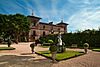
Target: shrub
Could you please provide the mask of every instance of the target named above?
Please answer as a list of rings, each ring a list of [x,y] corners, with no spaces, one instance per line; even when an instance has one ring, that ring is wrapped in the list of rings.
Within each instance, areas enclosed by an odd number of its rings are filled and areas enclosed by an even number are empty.
[[[35,47],[35,43],[30,44],[30,47],[33,48]]]
[[[62,51],[63,53],[66,49],[65,43],[63,41],[62,44],[63,45],[62,47]]]
[[[51,45],[53,46],[50,46],[49,50],[52,52],[54,52],[58,50],[58,46],[55,45]]]
[[[65,44],[66,43],[62,42],[62,45],[65,46]]]
[[[43,43],[43,46],[50,46],[51,43]]]
[[[44,42],[42,40],[38,39],[36,41],[35,39],[35,44],[42,44]]]
[[[0,43],[4,42],[3,41],[2,37],[1,39],[0,37]]]
[[[48,42],[50,43],[54,43],[53,40],[49,40]]]
[[[81,45],[82,47],[84,43],[88,42],[90,47],[94,47],[96,43],[100,43],[100,29],[99,31],[97,30],[94,35],[92,32],[92,30],[90,30],[90,32],[89,30],[87,34],[85,31],[81,32],[79,32],[71,33],[73,32],[69,33],[62,34],[62,41],[65,42],[66,46],[71,46],[72,44],[76,44],[80,47]],[[46,42],[50,39],[54,41],[54,45],[55,44],[59,43],[56,41],[58,41],[57,36],[59,35],[55,34],[52,34],[54,35],[48,34],[50,35],[46,35],[44,40],[43,39],[42,37],[41,40],[45,41]]]
[[[88,48],[89,46],[89,44],[88,43],[84,43],[84,48]]]
[[[30,45],[32,53],[34,52],[35,43],[33,43],[31,44]]]
[[[27,38],[25,36],[24,41],[27,42]]]

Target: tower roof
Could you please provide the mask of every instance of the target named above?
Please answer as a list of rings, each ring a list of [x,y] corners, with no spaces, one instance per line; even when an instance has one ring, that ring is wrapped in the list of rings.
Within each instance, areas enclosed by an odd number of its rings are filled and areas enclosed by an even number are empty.
[[[28,17],[40,19],[42,19],[42,18],[34,16],[33,9],[32,10],[32,15],[26,16]]]
[[[63,25],[68,25],[68,24],[63,22],[63,20],[61,20],[61,22],[55,25],[65,24]]]

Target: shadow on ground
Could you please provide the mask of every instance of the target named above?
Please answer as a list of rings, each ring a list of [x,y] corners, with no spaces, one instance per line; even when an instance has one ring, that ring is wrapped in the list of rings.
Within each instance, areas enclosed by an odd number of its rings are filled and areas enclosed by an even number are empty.
[[[21,55],[32,55],[34,53],[21,53]]]
[[[4,56],[0,56],[0,67],[51,67],[53,63],[51,63],[51,60],[47,59],[36,59],[35,57],[31,56],[24,56],[10,55],[2,55]]]

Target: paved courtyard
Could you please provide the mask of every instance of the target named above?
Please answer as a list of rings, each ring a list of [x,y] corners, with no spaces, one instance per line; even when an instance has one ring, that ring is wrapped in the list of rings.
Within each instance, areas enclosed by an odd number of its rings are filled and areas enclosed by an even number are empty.
[[[31,50],[29,46],[30,43],[20,43],[18,44],[14,44],[10,46],[17,48],[15,49],[17,50],[6,50],[0,51],[0,67],[100,67],[100,52],[96,52],[89,50],[88,54],[84,55],[74,58],[66,60],[64,60],[54,64],[54,63],[51,62],[51,60],[44,57],[40,56],[36,54],[31,54]],[[35,51],[41,51],[48,50],[48,48],[44,48],[37,46],[36,48],[35,46]],[[65,49],[68,50],[81,51],[85,51],[82,49]],[[8,46],[6,45],[0,45],[0,47],[4,46]]]

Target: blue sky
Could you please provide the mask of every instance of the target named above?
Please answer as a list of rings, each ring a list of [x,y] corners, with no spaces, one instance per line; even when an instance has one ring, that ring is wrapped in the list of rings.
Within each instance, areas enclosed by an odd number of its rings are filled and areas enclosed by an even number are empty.
[[[81,30],[90,29],[96,29],[100,28],[100,0],[0,0],[0,13],[7,14],[12,14],[19,13],[23,14],[27,16],[27,15],[31,15],[32,11],[33,8],[34,14],[34,15],[43,18],[39,21],[46,22],[47,22],[47,23],[51,21],[55,22],[54,23],[54,24],[58,23],[63,19],[64,22],[69,24],[68,27],[68,32],[72,32],[70,31],[74,32],[78,30],[83,31]]]

